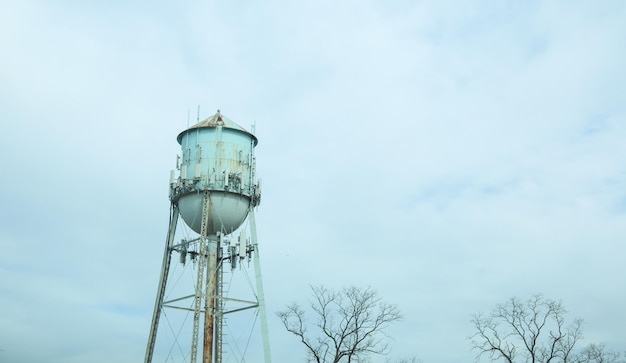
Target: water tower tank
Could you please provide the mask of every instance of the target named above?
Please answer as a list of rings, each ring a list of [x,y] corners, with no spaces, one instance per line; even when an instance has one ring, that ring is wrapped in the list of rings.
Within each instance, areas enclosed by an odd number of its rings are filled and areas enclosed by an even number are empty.
[[[178,203],[180,214],[187,225],[197,233],[201,233],[202,203],[204,192],[209,191],[208,236],[214,236],[218,232],[228,234],[235,230],[243,223],[251,206],[258,205],[260,198],[260,191],[255,180],[255,163],[254,148],[259,142],[254,135],[221,114],[218,109],[216,114],[190,127],[178,135],[177,140],[182,150],[182,157],[179,164],[180,176],[177,180],[172,180],[170,198]]]

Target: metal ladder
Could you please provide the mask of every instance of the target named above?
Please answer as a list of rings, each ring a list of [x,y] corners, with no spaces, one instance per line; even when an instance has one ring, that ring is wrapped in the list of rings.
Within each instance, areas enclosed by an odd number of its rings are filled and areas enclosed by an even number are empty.
[[[209,205],[209,192],[205,190],[203,198],[201,217],[202,219],[199,252],[198,267],[194,306],[193,331],[191,351],[191,363],[197,363],[197,358],[199,334],[200,317],[202,305],[202,300],[204,276],[204,272],[207,261],[208,224],[208,213],[207,213]]]

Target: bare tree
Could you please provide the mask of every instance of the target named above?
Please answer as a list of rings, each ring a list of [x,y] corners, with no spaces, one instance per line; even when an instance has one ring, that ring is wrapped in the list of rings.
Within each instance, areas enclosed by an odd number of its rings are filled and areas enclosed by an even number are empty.
[[[287,306],[286,310],[277,313],[287,330],[298,337],[308,350],[307,362],[321,363],[358,362],[370,354],[384,354],[388,352],[388,346],[384,330],[390,324],[401,319],[402,316],[396,306],[384,302],[377,292],[369,288],[348,287],[338,291],[321,286],[317,287],[311,286],[313,297],[310,306],[313,317],[311,321],[307,320],[307,314],[299,304],[293,303]]]
[[[413,357],[409,358],[402,358],[396,361],[395,361],[392,362],[398,363],[422,363],[422,360],[421,360],[416,357]],[[388,359],[387,363],[390,363],[393,361],[389,360]]]
[[[592,343],[583,349],[579,355],[579,360],[576,362],[593,363],[622,363],[625,361],[621,359],[621,353],[615,352],[607,351],[604,344],[594,344]]]
[[[493,361],[500,360],[510,363],[526,362],[539,363],[618,363],[620,358],[621,354],[606,351],[603,345],[591,345],[579,351],[575,351],[575,346],[582,338],[582,319],[575,319],[571,324],[566,324],[565,320],[566,310],[560,302],[546,299],[541,295],[535,295],[525,302],[515,298],[509,299],[506,303],[497,305],[489,315],[475,314],[471,320],[477,332],[470,337],[472,348],[478,351],[477,361],[485,354]]]

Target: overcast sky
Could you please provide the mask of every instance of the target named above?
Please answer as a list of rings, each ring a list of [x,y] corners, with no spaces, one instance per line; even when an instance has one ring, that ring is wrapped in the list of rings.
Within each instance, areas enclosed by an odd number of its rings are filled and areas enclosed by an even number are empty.
[[[571,316],[586,319],[584,343],[605,342],[609,348],[623,352],[626,321],[626,244],[626,3],[619,1],[223,1],[59,1],[3,0],[0,7],[0,251],[0,362],[135,362],[143,360],[168,224],[168,181],[179,147],[175,138],[200,107],[200,118],[212,116],[216,110],[246,128],[256,122],[258,173],[264,185],[257,221],[274,362],[304,361],[299,341],[285,332],[274,313],[292,301],[307,302],[310,284],[370,286],[403,311],[405,318],[390,329],[392,358],[416,356],[427,362],[471,362],[474,358],[467,337],[472,334],[471,316],[513,296],[526,298],[537,292],[562,301]]]

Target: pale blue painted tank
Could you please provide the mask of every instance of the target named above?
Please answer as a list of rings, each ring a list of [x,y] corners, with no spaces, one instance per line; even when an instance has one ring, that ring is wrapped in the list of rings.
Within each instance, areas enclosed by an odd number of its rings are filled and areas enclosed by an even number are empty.
[[[179,134],[177,138],[182,150],[182,157],[177,165],[180,175],[177,179],[173,173],[170,183],[170,198],[178,203],[180,214],[187,225],[197,233],[201,233],[202,200],[205,191],[209,191],[210,209],[208,216],[208,234],[214,237],[218,231],[228,235],[243,223],[251,206],[259,205],[260,199],[260,189],[256,179],[254,149],[258,142],[257,138],[251,133],[224,116],[218,110],[216,114],[190,127]]]

